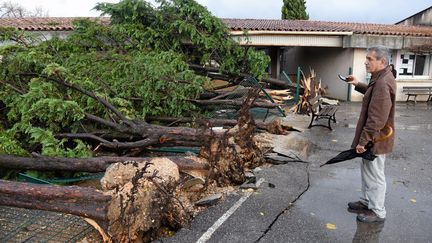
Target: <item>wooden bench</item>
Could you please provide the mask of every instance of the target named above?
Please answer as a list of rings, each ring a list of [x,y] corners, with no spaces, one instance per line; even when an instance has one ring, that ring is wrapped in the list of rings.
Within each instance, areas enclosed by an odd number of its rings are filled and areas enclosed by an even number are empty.
[[[404,95],[407,95],[407,99],[406,101],[407,103],[410,99],[410,97],[414,97],[414,103],[416,103],[416,99],[418,95],[428,95],[426,102],[431,101],[432,101],[432,86],[404,86],[402,92],[406,94]]]
[[[335,124],[336,122],[335,114],[338,108],[337,106],[333,105],[322,105],[321,97],[320,96],[316,96],[307,103],[309,103],[310,111],[312,115],[311,121],[308,127],[309,128],[313,127],[314,126],[321,126],[326,127],[331,130],[334,130],[331,128],[331,124],[332,120]],[[318,121],[320,119],[328,119],[328,125],[321,124],[319,123],[314,124],[314,121]]]

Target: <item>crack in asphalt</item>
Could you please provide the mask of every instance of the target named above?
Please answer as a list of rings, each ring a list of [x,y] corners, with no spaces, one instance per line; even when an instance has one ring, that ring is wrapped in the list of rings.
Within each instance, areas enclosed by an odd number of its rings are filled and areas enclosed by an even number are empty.
[[[262,238],[266,236],[266,235],[272,228],[274,224],[278,221],[279,217],[292,208],[294,204],[310,187],[310,173],[309,169],[310,163],[308,163],[306,168],[307,176],[307,188],[302,192],[291,202],[290,202],[288,206],[278,214],[272,222],[258,239],[255,241],[253,242],[255,243],[259,242]]]

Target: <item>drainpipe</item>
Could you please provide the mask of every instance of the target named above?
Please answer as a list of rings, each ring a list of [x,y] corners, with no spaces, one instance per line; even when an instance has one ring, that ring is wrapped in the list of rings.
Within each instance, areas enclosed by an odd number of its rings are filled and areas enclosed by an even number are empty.
[[[300,83],[300,74],[301,70],[299,66],[298,65],[297,74],[297,81],[296,90],[295,101],[297,105],[299,101]]]
[[[347,97],[347,101],[350,102],[351,100],[351,93],[352,87],[351,89],[351,84],[348,84]],[[352,67],[349,67],[348,74],[351,75],[352,75]]]

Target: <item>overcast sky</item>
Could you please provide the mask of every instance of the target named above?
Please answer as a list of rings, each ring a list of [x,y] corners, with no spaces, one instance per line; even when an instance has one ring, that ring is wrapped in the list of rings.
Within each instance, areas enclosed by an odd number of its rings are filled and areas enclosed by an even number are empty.
[[[418,12],[432,6],[432,0],[306,0],[307,11],[311,20],[332,21],[373,23],[393,24]],[[283,0],[197,0],[202,4],[216,16],[224,18],[246,18],[269,19],[281,19],[281,8]],[[50,17],[100,16],[100,13],[90,10],[95,6],[97,2],[118,2],[118,0],[14,0],[11,1],[19,4],[30,10],[40,7],[47,11]],[[6,0],[0,0],[1,3]]]

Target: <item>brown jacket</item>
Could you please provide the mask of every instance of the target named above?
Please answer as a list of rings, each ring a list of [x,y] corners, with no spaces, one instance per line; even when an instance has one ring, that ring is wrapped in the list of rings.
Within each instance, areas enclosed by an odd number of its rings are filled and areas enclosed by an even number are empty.
[[[396,82],[390,70],[390,66],[373,74],[372,75],[369,85],[360,82],[354,89],[364,94],[361,111],[356,128],[355,136],[351,146],[354,148],[358,145],[364,146],[375,138],[381,137],[386,133],[383,129],[386,124],[392,127],[394,132],[395,104],[396,86]],[[374,145],[372,152],[377,155],[380,154],[384,154],[392,152],[394,144],[394,133],[391,137]]]

